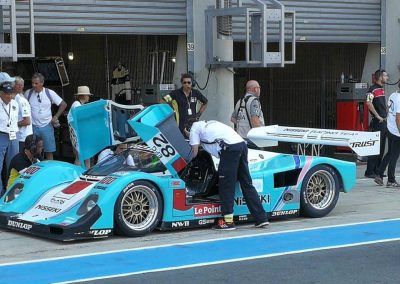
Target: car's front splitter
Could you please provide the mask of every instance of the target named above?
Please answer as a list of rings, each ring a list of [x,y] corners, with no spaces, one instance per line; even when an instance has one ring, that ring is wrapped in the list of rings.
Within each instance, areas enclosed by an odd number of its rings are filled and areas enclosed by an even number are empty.
[[[98,220],[102,213],[99,207],[95,206],[91,211],[80,218],[77,222],[68,225],[58,224],[53,224],[47,225],[42,224],[19,219],[17,213],[9,212],[0,212],[0,227],[12,230],[30,234],[41,237],[43,237],[60,241],[70,241],[87,239],[102,238],[112,235],[114,229],[109,228],[98,230],[90,229],[97,219]]]

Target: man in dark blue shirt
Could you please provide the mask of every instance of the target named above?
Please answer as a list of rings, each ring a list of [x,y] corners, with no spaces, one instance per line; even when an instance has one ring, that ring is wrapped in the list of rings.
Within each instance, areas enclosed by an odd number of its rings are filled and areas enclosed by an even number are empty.
[[[201,92],[197,90],[192,88],[193,84],[192,76],[189,74],[183,74],[181,78],[181,82],[182,86],[181,88],[173,91],[162,99],[169,104],[174,108],[176,118],[180,130],[184,136],[186,135],[184,131],[185,126],[189,118],[199,118],[205,110],[207,106],[208,100]],[[197,112],[197,102],[201,105]]]

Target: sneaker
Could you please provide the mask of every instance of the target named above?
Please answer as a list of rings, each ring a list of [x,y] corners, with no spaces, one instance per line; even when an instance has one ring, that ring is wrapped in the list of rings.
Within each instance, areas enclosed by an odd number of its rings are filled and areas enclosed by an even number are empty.
[[[389,187],[400,188],[400,184],[396,181],[394,182],[387,182],[386,187],[389,188]]]
[[[267,220],[263,221],[259,221],[255,223],[255,227],[257,228],[261,228],[265,227],[269,225],[269,221]]]
[[[374,182],[379,185],[382,186],[384,185],[383,180],[381,177],[377,176],[374,178]]]
[[[233,222],[225,222],[225,220],[223,219],[219,219],[216,225],[211,228],[214,230],[222,230],[226,231],[235,230],[236,228]]]

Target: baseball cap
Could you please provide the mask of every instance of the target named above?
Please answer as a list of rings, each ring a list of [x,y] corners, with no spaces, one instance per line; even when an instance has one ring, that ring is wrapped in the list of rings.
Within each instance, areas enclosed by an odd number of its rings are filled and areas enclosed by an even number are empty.
[[[4,72],[0,72],[0,85],[1,85],[6,82],[14,82],[15,80],[15,78],[10,76],[8,73]]]
[[[5,82],[0,84],[0,91],[3,91],[5,93],[12,93],[14,90],[14,82]]]

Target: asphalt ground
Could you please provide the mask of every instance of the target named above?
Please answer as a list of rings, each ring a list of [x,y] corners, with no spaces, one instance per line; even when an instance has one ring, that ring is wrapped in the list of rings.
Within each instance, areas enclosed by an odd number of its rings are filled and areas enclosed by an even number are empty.
[[[67,257],[71,256],[102,253],[113,251],[122,251],[169,245],[175,245],[179,246],[183,243],[198,242],[219,239],[239,238],[251,235],[260,235],[274,233],[279,234],[285,231],[295,231],[304,229],[374,221],[400,218],[400,190],[378,186],[370,179],[362,178],[366,165],[360,164],[357,168],[358,181],[355,187],[349,194],[341,194],[336,208],[326,217],[317,219],[301,218],[273,221],[267,229],[257,229],[248,224],[238,226],[238,230],[230,232],[217,232],[207,229],[187,230],[172,232],[157,232],[141,238],[128,238],[114,237],[103,240],[68,243],[63,243],[37,238],[23,234],[0,230],[0,255],[1,271],[0,283],[19,283],[15,277],[27,262],[32,261],[39,264],[44,264],[48,269],[35,269],[41,274],[40,282],[31,277],[32,283],[44,283],[59,282],[59,279],[45,277],[52,269],[53,262],[48,259],[62,260]],[[271,262],[278,262],[287,256],[276,256],[272,258],[242,261],[230,264],[221,263],[212,268],[219,274],[220,266],[224,267],[227,265],[236,271],[235,265],[243,265],[244,272],[253,262],[260,263],[266,262],[262,266],[269,266]],[[375,257],[384,263],[386,253],[391,253],[390,249],[383,245],[382,252]],[[301,264],[294,259],[277,271],[286,275],[287,266],[296,266]],[[324,252],[305,252],[292,257],[305,257],[305,263],[308,257]],[[337,265],[342,265],[338,259],[332,258],[332,270],[335,271]],[[361,253],[360,257],[367,257],[372,263],[366,263],[365,268],[373,265],[372,257]],[[79,273],[71,278],[59,278],[72,280],[85,279]],[[353,248],[356,250],[375,245],[374,241],[361,247]],[[82,267],[73,265],[68,271],[82,270]],[[399,281],[395,282],[363,282],[366,283],[400,283],[400,278],[395,275]],[[316,275],[315,282],[299,282],[303,283],[331,283],[329,282],[319,282]],[[393,251],[398,250],[398,242],[393,242]],[[168,273],[183,274],[183,270],[177,270]],[[390,260],[384,266],[391,270]],[[325,258],[331,259],[330,253],[335,253],[332,249]],[[155,273],[142,274],[144,278],[148,275],[159,275]],[[8,271],[15,271],[15,274],[2,274]],[[400,257],[398,257],[397,267],[400,268]],[[186,255],[176,255],[178,260]],[[117,283],[133,281],[126,279]],[[338,283],[360,283],[343,281]],[[204,268],[193,268],[195,272],[199,270]],[[338,248],[338,250],[346,250],[349,248]],[[28,269],[25,276],[30,274]],[[134,282],[141,279],[134,278]],[[254,280],[261,279],[255,276]],[[170,266],[174,266],[173,260]],[[358,279],[358,271],[357,275],[354,279]],[[205,281],[211,280],[205,277]],[[123,262],[123,258],[118,258]]]
[[[185,283],[197,284],[204,283],[213,283],[240,284],[244,283],[261,284],[311,284],[315,283],[334,284],[342,283],[351,284],[396,284],[400,282],[400,241],[367,245],[305,253],[252,260],[176,270],[141,274],[138,275],[91,281],[85,283],[111,284],[122,283],[142,283],[155,284],[162,283],[166,284]]]

